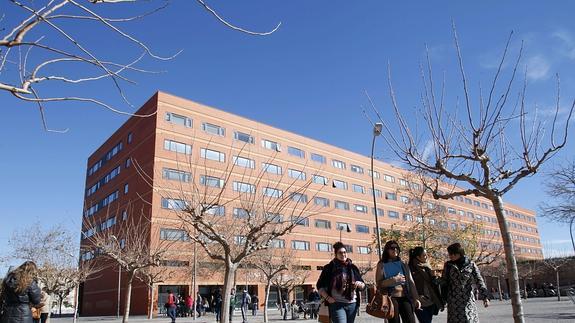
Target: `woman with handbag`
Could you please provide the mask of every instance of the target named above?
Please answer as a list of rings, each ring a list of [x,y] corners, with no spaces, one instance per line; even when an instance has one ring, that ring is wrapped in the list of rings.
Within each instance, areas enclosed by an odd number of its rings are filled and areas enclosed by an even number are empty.
[[[378,263],[376,269],[376,286],[380,291],[389,293],[393,301],[395,314],[393,318],[388,319],[388,323],[399,323],[401,318],[401,323],[415,323],[414,310],[418,310],[421,306],[417,290],[410,271],[407,265],[401,261],[399,256],[400,252],[399,244],[395,241],[391,240],[385,244],[381,260]]]
[[[415,312],[417,318],[420,323],[431,323],[433,316],[438,314],[439,310],[443,310],[444,306],[442,302],[437,281],[437,277],[434,276],[430,265],[429,265],[426,251],[423,247],[419,246],[409,250],[409,266],[419,297],[421,304],[421,309]]]
[[[341,242],[336,242],[333,247],[335,257],[330,263],[324,266],[316,285],[320,295],[327,301],[329,309],[330,321],[334,323],[353,323],[359,308],[359,297],[355,291],[365,289],[365,284],[358,269],[347,256],[347,251],[345,245]]]
[[[33,323],[31,307],[37,307],[41,302],[41,291],[37,283],[37,267],[35,263],[31,261],[27,261],[8,274],[2,284],[1,300],[3,304],[3,310],[0,323]]]

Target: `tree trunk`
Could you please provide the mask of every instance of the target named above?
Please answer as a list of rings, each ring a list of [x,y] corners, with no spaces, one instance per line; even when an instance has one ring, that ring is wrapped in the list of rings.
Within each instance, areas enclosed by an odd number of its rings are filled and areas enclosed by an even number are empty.
[[[148,317],[150,320],[153,318],[154,302],[154,285],[152,282],[152,284],[148,286],[149,288],[150,301]]]
[[[503,301],[503,294],[501,288],[501,281],[500,276],[497,276],[497,280],[498,290],[499,300],[502,301]]]
[[[59,296],[59,317],[63,316],[62,315],[62,310],[63,298]]]
[[[283,312],[284,308],[283,303],[283,297],[281,289],[277,284],[276,287],[279,299],[279,302],[280,316],[284,317],[282,316],[284,315]]]
[[[557,268],[556,271],[556,278],[557,294],[557,300],[560,301],[561,301],[560,288],[559,272],[559,268]]]
[[[79,290],[79,284],[76,284],[74,290],[75,295],[74,298],[74,310],[73,319],[73,323],[77,323],[77,319],[78,315],[77,316],[78,308],[78,302],[79,298],[78,294]],[[47,323],[49,323],[49,319],[50,313],[48,313],[48,318]]]
[[[506,264],[509,283],[509,291],[511,299],[514,322],[517,323],[524,323],[524,316],[522,302],[520,294],[520,289],[518,275],[518,270],[514,252],[514,246],[508,224],[504,214],[503,203],[501,196],[494,195],[490,198],[497,217],[503,243],[505,254]]]
[[[129,318],[130,309],[131,297],[131,291],[132,287],[133,279],[135,275],[135,272],[128,272],[128,277],[126,293],[125,298],[125,305],[124,312],[122,320],[122,323],[127,323]]]
[[[271,282],[269,279],[266,284],[266,290],[264,300],[264,322],[268,323],[268,306],[269,294],[271,286]]]
[[[229,260],[225,262],[224,284],[222,294],[222,300],[221,319],[221,323],[229,322],[230,300],[231,300],[230,293],[231,289],[234,288],[236,269],[237,271],[237,264],[233,264]]]
[[[523,279],[523,284],[524,294],[524,298],[527,299],[527,293],[526,280],[528,279],[524,278]]]

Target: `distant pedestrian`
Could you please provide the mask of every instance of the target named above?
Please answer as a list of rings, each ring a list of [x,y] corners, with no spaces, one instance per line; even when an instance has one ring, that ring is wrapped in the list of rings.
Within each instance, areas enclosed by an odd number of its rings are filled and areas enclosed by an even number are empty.
[[[50,295],[44,288],[42,291],[42,298],[41,303],[42,307],[38,310],[40,310],[40,323],[46,323],[49,317],[51,311],[52,305],[52,300]]]
[[[172,292],[171,290],[168,290],[168,297],[167,301],[165,305],[167,311],[167,315],[171,318],[171,322],[174,323],[176,322],[176,314],[177,304],[176,306],[177,301],[176,297]]]
[[[316,288],[314,286],[312,290],[308,296],[308,306],[310,314],[310,318],[313,319],[317,319],[318,317],[318,311],[320,303],[321,298]]]
[[[419,323],[431,323],[434,315],[438,315],[439,310],[443,310],[444,306],[441,298],[437,279],[434,275],[431,267],[428,262],[427,252],[423,247],[419,246],[409,250],[409,267],[419,296],[419,300],[421,303],[421,309],[414,312],[418,319]]]
[[[203,312],[203,298],[199,292],[198,290],[197,295],[195,301],[196,313],[197,311],[198,317],[201,317]]]
[[[244,289],[241,298],[241,309],[242,319],[243,323],[247,323],[248,309],[251,303],[251,297],[246,289]]]
[[[443,278],[444,282],[442,295],[446,297],[447,305],[447,323],[458,323],[462,322],[471,323],[478,323],[479,321],[476,305],[475,297],[473,292],[474,286],[478,289],[483,301],[485,307],[489,306],[488,291],[484,281],[476,264],[465,256],[464,248],[458,243],[454,243],[447,248],[450,260],[445,263],[443,271]]]
[[[8,274],[2,283],[2,292],[0,296],[0,300],[4,304],[0,323],[33,323],[31,307],[36,307],[40,304],[42,299],[41,292],[37,282],[37,267],[35,263],[28,260]]]
[[[233,314],[237,303],[236,298],[235,288],[232,288],[230,291],[229,317],[229,322],[232,322]]]
[[[191,295],[187,295],[185,301],[185,305],[186,315],[184,316],[193,316],[193,311],[194,301]]]
[[[222,305],[223,301],[221,291],[222,290],[218,289],[215,294],[213,302],[213,306],[215,314],[216,322],[220,322],[221,321],[221,317]]]
[[[252,315],[252,316],[256,316],[258,312],[259,306],[259,300],[258,296],[254,293],[251,297]]]

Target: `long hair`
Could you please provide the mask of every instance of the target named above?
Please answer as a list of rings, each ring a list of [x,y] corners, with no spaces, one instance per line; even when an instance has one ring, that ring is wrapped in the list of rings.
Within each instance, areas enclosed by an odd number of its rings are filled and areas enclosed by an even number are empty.
[[[388,240],[384,246],[384,248],[382,258],[383,262],[385,263],[389,261],[389,257],[388,250],[390,250],[392,245],[394,244],[398,246],[399,247],[398,254],[402,251],[398,243],[394,240]],[[397,260],[401,260],[399,256],[400,255],[398,255]]]
[[[412,270],[413,271],[416,267],[416,258],[422,255],[425,251],[426,250],[422,247],[420,245],[409,250],[409,266]]]
[[[26,290],[32,283],[37,277],[37,265],[32,261],[26,261],[10,273],[16,280],[16,285],[15,290],[16,294],[20,294],[25,292]]]

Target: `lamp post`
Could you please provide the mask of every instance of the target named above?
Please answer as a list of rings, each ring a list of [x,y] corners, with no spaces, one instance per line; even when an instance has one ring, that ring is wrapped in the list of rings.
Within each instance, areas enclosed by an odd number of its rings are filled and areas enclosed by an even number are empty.
[[[377,136],[381,135],[383,124],[381,123],[375,123],[373,130],[373,133],[371,149],[370,167],[371,173],[371,185],[373,201],[376,227],[376,232],[378,253],[379,261],[381,258],[381,242],[380,229],[378,216],[378,211],[375,191],[374,174],[374,155],[375,141]]]
[[[121,317],[120,316],[120,311],[121,291],[121,266],[122,265],[118,264],[118,282],[117,301],[117,318]],[[120,244],[116,236],[115,235],[111,235],[110,238],[115,241],[118,245],[119,248],[121,248]]]
[[[339,226],[338,231],[339,229],[339,240],[341,243],[342,239],[342,232],[344,229],[345,227],[346,232],[350,233],[351,231],[350,226],[349,228],[349,224],[346,223],[344,228],[344,226]]]

